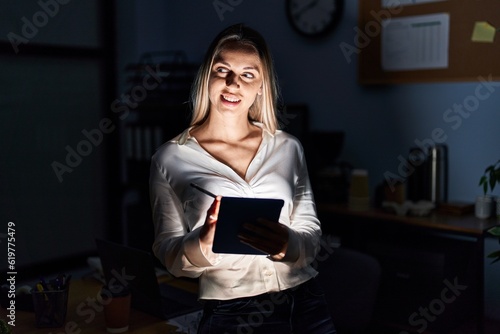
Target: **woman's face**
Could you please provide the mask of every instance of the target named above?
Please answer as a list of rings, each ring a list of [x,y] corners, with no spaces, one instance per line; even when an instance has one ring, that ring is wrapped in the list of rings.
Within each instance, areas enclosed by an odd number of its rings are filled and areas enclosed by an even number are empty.
[[[255,50],[250,47],[234,43],[230,43],[220,52],[219,56],[215,58],[211,71],[209,82],[209,95],[211,107],[211,112],[215,112],[236,114],[247,113],[258,95],[262,94],[262,65],[259,57]]]

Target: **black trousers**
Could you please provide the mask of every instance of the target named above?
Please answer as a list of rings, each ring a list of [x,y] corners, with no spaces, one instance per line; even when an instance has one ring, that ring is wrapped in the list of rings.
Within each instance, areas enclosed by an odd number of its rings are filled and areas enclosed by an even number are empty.
[[[267,333],[271,334],[282,333],[307,334],[335,334],[336,332],[326,301],[323,291],[314,278],[296,287],[275,293],[268,293],[252,297],[221,301],[217,300],[205,301],[203,316],[199,325],[198,334],[244,334]]]

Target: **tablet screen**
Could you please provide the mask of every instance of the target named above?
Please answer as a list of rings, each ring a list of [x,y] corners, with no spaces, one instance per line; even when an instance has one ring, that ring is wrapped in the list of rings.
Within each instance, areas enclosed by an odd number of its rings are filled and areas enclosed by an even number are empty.
[[[284,201],[280,199],[246,198],[227,197],[222,196],[214,239],[213,248],[213,253],[247,254],[268,255],[239,241],[238,234],[244,223],[251,223],[255,221],[259,218],[263,218],[274,222],[278,222]]]

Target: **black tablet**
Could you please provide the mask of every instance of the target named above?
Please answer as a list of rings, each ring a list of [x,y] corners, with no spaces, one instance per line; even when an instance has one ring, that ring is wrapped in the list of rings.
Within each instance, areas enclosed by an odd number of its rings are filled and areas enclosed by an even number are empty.
[[[215,253],[243,254],[268,255],[243,243],[238,239],[238,235],[244,223],[251,223],[260,218],[266,219],[274,222],[278,222],[284,201],[281,199],[246,198],[228,197],[222,197],[219,212],[212,250]]]

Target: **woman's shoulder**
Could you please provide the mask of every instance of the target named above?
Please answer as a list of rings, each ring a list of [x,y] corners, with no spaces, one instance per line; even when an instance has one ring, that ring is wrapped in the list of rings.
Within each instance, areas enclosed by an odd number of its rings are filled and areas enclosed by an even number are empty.
[[[185,144],[188,138],[189,132],[188,128],[181,133],[176,136],[165,142],[160,146],[158,147],[153,155],[152,159],[159,161],[164,160],[168,156],[172,157],[179,149],[179,146]]]
[[[279,141],[280,141],[290,145],[294,145],[302,149],[302,144],[300,140],[297,137],[290,133],[285,130],[276,130],[274,136],[278,142]]]

